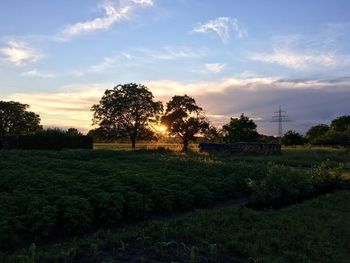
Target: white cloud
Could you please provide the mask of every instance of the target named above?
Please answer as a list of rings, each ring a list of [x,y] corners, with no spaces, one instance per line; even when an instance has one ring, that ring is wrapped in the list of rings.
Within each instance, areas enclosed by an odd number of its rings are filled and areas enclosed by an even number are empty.
[[[107,57],[103,59],[102,62],[96,64],[90,67],[89,72],[98,73],[102,73],[108,70],[109,69],[117,62],[118,58],[111,58]]]
[[[169,47],[164,47],[160,49],[156,50],[146,49],[139,49],[140,53],[143,53],[142,56],[157,60],[173,60],[182,59],[195,58],[200,56],[200,52],[186,47],[171,47],[167,46]]]
[[[192,59],[198,58],[205,55],[205,51],[201,50],[195,50],[185,47],[175,47],[167,46],[162,48],[156,49],[136,48],[130,49],[126,51],[122,51],[117,55],[103,58],[103,59],[95,64],[90,66],[87,70],[82,70],[74,71],[72,75],[78,77],[85,75],[87,73],[102,73],[107,72],[120,66],[138,66],[143,65],[149,63],[153,63],[161,61],[179,60]]]
[[[30,77],[47,78],[56,78],[57,76],[55,74],[42,72],[36,69],[33,69],[22,73],[21,76]]]
[[[133,0],[134,3],[147,6],[153,6],[154,4],[153,0]]]
[[[223,41],[227,41],[230,37],[232,32],[234,33],[237,38],[243,38],[247,36],[247,31],[241,26],[236,18],[224,17],[220,17],[213,20],[210,20],[204,23],[201,23],[196,26],[193,30],[193,32],[200,33],[214,33],[218,35]]]
[[[21,66],[26,64],[28,63],[35,62],[42,58],[43,56],[41,53],[34,49],[28,46],[28,44],[24,42],[13,40],[12,40],[7,43],[7,47],[1,48],[0,51],[5,57],[6,61],[17,66]]]
[[[59,33],[58,38],[62,40],[67,40],[80,35],[100,30],[106,30],[113,26],[115,23],[126,20],[128,19],[134,10],[138,7],[152,6],[154,4],[152,0],[119,0],[118,6],[114,3],[110,2],[106,2],[101,6],[104,11],[104,16],[88,21],[75,23],[66,27],[63,31]]]
[[[226,65],[225,64],[217,63],[213,63],[211,64],[205,64],[205,69],[206,67],[207,71],[209,71],[213,73],[219,73],[223,71]]]
[[[301,70],[310,69],[317,67],[326,67],[326,68],[338,66],[341,60],[344,62],[344,59],[340,60],[336,55],[330,52],[328,53],[306,53],[288,50],[280,50],[276,49],[271,52],[255,53],[251,54],[250,59],[254,60],[274,64],[278,64],[290,68],[297,70]]]

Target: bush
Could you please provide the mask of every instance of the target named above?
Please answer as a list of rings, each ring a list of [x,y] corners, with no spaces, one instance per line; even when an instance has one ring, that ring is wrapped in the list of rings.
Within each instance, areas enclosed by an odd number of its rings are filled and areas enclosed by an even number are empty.
[[[286,133],[285,133],[281,139],[282,144],[288,146],[299,145],[303,145],[305,141],[302,135],[294,131],[291,130]]]
[[[349,147],[350,145],[350,133],[348,132],[342,132],[330,130],[323,135],[318,137],[311,141],[312,144],[314,145],[333,146],[342,146]]]
[[[57,223],[63,227],[63,232],[75,234],[81,233],[89,227],[93,221],[93,213],[90,204],[87,199],[76,196],[65,196],[60,199],[58,204],[59,210],[59,223]]]
[[[251,192],[251,202],[255,205],[264,207],[265,206],[270,206],[277,207],[296,202],[308,196],[312,193],[313,189],[311,178],[307,172],[301,171],[280,165],[270,164],[266,177],[265,177],[260,180],[248,180],[248,186]]]
[[[335,169],[331,170],[326,162],[324,162],[319,165],[313,168],[312,171],[312,182],[314,190],[317,193],[324,193],[332,191],[341,186],[342,178],[343,167],[339,167]]]
[[[251,202],[253,206],[260,207],[272,206],[273,207],[279,207],[297,202],[309,197],[330,192],[341,187],[343,180],[342,176],[343,168],[339,167],[333,170],[329,169],[326,163],[322,163],[318,166],[313,168],[312,171],[304,171],[280,165],[270,164],[266,177],[259,180],[254,180],[248,179],[248,186],[251,192]]]
[[[110,224],[116,222],[122,218],[123,207],[124,203],[124,199],[122,195],[118,193],[113,193],[102,192],[94,194],[91,201],[94,211],[94,217],[96,222],[102,224]]]

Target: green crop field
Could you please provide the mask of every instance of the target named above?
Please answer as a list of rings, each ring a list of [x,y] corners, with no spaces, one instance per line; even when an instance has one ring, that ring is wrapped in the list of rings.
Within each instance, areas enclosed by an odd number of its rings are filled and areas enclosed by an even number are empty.
[[[349,186],[350,153],[343,149],[313,148],[286,148],[281,156],[252,156],[238,157],[225,154],[211,154],[194,152],[184,153],[167,150],[165,146],[147,147],[134,151],[125,151],[126,146],[99,144],[94,148],[107,150],[28,151],[0,151],[0,262],[232,262],[345,262],[350,257],[349,236],[349,207],[350,203]],[[197,208],[206,210],[194,212]]]

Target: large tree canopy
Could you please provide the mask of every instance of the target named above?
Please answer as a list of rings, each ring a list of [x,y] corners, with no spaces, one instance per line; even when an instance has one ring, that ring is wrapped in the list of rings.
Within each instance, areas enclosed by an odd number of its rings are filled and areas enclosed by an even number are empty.
[[[182,96],[175,96],[167,103],[165,115],[163,116],[161,121],[163,125],[167,126],[168,130],[171,134],[176,135],[180,137],[183,143],[183,149],[184,151],[188,150],[188,145],[191,140],[194,140],[196,135],[202,133],[209,128],[209,124],[205,116],[204,117],[203,109],[197,105],[195,99],[186,95]]]
[[[42,129],[42,126],[40,124],[40,116],[32,112],[26,110],[30,107],[26,104],[22,104],[18,102],[10,101],[8,102],[4,101],[0,101],[0,136],[9,135],[27,135],[35,133],[37,131]]]
[[[350,116],[348,115],[343,115],[345,116],[341,116],[335,119],[331,122],[331,127],[333,131],[340,132],[350,132]]]
[[[282,144],[287,146],[294,145],[303,145],[304,143],[304,139],[302,135],[297,132],[290,130],[289,131],[285,133],[281,139]]]
[[[226,140],[230,142],[245,142],[256,141],[259,139],[259,135],[257,131],[256,132],[257,125],[248,117],[243,114],[241,114],[240,118],[231,118],[229,123],[223,126],[223,132],[224,130]]]
[[[320,125],[313,126],[308,130],[306,135],[308,140],[311,141],[316,139],[321,136],[325,135],[329,130],[329,126],[325,124],[318,124]]]
[[[132,148],[135,148],[136,140],[140,138],[148,129],[151,122],[155,122],[158,118],[163,109],[162,103],[154,101],[154,96],[145,86],[131,83],[130,84],[118,85],[112,89],[106,90],[103,96],[98,104],[92,106],[93,116],[93,124],[98,125],[100,130],[109,138],[115,139],[129,137],[132,144]]]

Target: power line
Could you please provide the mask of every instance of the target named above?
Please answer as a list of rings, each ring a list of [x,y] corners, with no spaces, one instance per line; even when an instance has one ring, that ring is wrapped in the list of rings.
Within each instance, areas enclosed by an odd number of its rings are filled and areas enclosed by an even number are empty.
[[[272,122],[277,122],[278,124],[278,136],[281,137],[282,137],[283,133],[283,123],[291,121],[288,119],[288,115],[284,114],[287,112],[281,109],[281,105],[279,105],[279,110],[273,113],[276,115],[272,116],[273,119]]]

